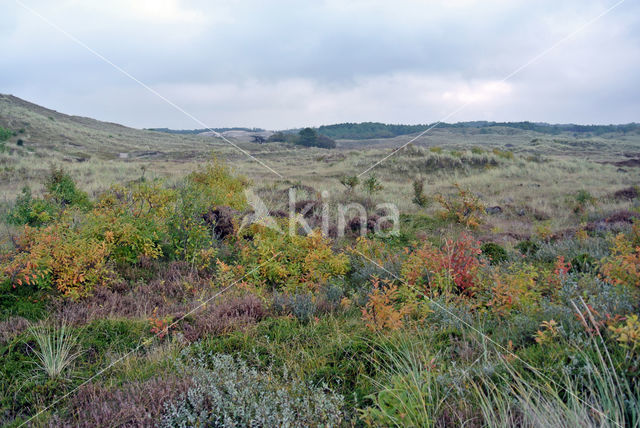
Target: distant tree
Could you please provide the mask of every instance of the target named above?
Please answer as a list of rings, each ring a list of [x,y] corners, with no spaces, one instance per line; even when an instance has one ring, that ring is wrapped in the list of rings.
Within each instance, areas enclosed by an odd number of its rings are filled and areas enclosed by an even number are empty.
[[[261,144],[265,143],[267,141],[263,136],[257,135],[253,135],[252,138],[252,142],[256,143]]]
[[[298,144],[306,146],[315,146],[318,137],[318,133],[313,129],[308,127],[301,130],[298,135],[299,139],[298,140]]]

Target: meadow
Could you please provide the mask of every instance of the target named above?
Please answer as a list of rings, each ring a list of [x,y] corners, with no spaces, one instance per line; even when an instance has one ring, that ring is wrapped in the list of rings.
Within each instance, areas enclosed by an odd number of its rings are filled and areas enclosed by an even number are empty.
[[[138,130],[64,115],[2,95],[0,99],[0,126],[8,131],[0,149],[1,228],[0,279],[0,423],[5,426],[470,426],[553,426],[640,427],[640,188],[640,132],[600,134],[562,132],[550,134],[498,125],[481,129],[439,128],[394,153],[416,134],[375,139],[339,140],[336,149],[306,148],[283,143],[255,144],[240,140],[232,142],[273,169],[276,174],[219,138]],[[388,215],[376,207],[385,202],[398,208],[397,227],[375,231],[349,212],[344,236],[336,232],[339,206],[356,203],[365,208],[368,220]],[[258,196],[270,212],[271,223],[261,222],[251,195]],[[326,212],[329,234],[320,233]]]

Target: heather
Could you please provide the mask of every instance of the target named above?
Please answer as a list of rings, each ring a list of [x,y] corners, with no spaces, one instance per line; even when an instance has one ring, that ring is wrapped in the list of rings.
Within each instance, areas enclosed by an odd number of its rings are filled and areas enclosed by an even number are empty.
[[[324,201],[312,185],[258,184],[215,159],[173,181],[142,177],[88,194],[65,169],[51,168],[40,192],[25,189],[6,209],[5,220],[12,237],[0,256],[0,406],[3,425],[118,426],[640,426],[640,370],[640,232],[636,194],[625,188],[595,196],[588,192],[567,192],[560,204],[524,208],[511,201],[498,206],[486,203],[487,196],[460,183],[434,193],[417,178],[405,183],[406,200],[414,206],[398,216],[398,228],[376,227],[388,212],[376,206],[391,194],[385,174],[357,180],[336,177],[340,201],[359,200],[369,219],[363,221],[351,212],[343,222],[329,217],[328,231],[345,226],[349,234],[322,233]],[[488,157],[490,168],[528,161],[504,151],[474,152],[450,159]],[[258,211],[248,189],[269,201],[271,214]],[[286,197],[289,188],[300,198],[288,218]],[[406,156],[436,158],[441,153],[417,151]],[[504,231],[526,221],[520,233]],[[547,216],[543,208],[563,218]]]

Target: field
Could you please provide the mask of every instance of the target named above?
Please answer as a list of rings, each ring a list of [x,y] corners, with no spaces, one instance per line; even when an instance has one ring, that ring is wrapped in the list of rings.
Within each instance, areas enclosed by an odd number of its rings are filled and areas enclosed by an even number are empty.
[[[544,133],[501,125],[472,128],[436,128],[407,145],[417,134],[375,139],[337,140],[337,149],[310,148],[281,143],[254,144],[242,139],[145,131],[60,113],[0,94],[0,127],[10,131],[0,146],[1,231],[0,296],[0,423],[9,426],[564,426],[640,426],[640,219],[640,131]],[[355,216],[361,207],[366,219]]]

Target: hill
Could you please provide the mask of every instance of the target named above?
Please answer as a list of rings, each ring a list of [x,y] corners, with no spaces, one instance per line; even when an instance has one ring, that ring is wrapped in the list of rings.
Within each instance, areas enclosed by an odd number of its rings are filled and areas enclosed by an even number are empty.
[[[0,126],[16,133],[15,144],[19,138],[24,150],[74,160],[85,161],[94,157],[100,159],[127,158],[162,158],[181,159],[210,150],[211,137],[200,137],[192,135],[177,135],[149,130],[140,130],[109,122],[105,122],[89,118],[64,114],[21,99],[11,95],[0,94]]]
[[[472,122],[460,122],[452,124],[446,123],[409,125],[397,124],[386,124],[378,122],[346,123],[319,126],[318,131],[322,134],[334,139],[350,139],[354,140],[365,139],[390,138],[402,135],[417,133],[424,131],[432,127],[436,127],[440,129],[479,129],[489,132],[494,128],[509,128],[527,131],[532,131],[544,134],[558,135],[562,133],[570,133],[579,134],[583,137],[599,136],[617,133],[625,134],[630,133],[640,134],[640,124],[635,123],[619,125],[588,125],[566,124],[555,124],[526,122],[497,122],[476,121]]]

